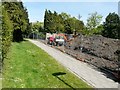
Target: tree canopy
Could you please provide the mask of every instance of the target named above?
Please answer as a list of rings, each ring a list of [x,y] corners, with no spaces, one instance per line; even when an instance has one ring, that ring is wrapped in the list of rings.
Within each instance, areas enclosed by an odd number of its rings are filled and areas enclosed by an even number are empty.
[[[27,34],[29,26],[29,22],[27,10],[28,9],[24,8],[23,3],[16,0],[14,0],[14,3],[13,0],[5,0],[2,2],[2,6],[1,4],[0,8],[2,8],[2,13],[1,17],[2,23],[1,21],[2,25],[1,23],[2,27],[1,31],[2,33],[2,60],[4,60],[5,56],[6,58],[7,53],[9,50],[10,44],[11,46],[11,41],[16,41],[18,42],[23,40],[23,34]]]
[[[22,2],[17,2],[19,1],[15,0],[15,2],[9,2],[11,1],[7,2],[3,2],[2,4],[6,10],[10,19],[12,23],[14,28],[13,29],[13,41],[22,41],[23,39],[22,35],[23,33],[27,33],[27,31],[29,27],[29,22],[27,9],[25,8],[24,7]]]
[[[74,17],[72,17],[68,14],[63,12],[60,14],[58,14],[58,13],[54,11],[54,12],[49,11],[51,10],[47,10],[45,11],[44,22],[44,28],[46,32],[55,33],[65,33],[72,34],[73,32],[80,33],[83,29],[84,25],[83,21],[81,21],[77,19]]]
[[[100,24],[102,20],[102,15],[101,15],[96,12],[92,13],[90,13],[88,18],[87,21],[87,25],[86,26],[89,33],[90,34],[95,34],[100,33],[102,29],[102,25],[100,25]]]
[[[2,16],[3,14],[2,19],[2,61],[3,61],[8,51],[9,47],[11,43],[12,35],[13,26],[11,21],[9,17],[7,12],[3,6],[2,9]]]
[[[102,35],[106,37],[118,39],[120,39],[120,17],[115,13],[109,13],[109,15],[107,16],[103,25],[104,31],[103,29]]]
[[[96,12],[95,12],[90,14],[89,13],[90,17],[88,17],[87,21],[87,25],[88,29],[92,30],[91,29],[97,28],[98,24],[99,26],[102,20],[102,16],[100,15]]]

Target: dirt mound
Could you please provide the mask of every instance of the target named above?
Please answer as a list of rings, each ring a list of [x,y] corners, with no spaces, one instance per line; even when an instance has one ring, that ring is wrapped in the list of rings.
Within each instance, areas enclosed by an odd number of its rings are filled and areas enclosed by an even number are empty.
[[[116,55],[116,51],[120,49],[120,43],[119,43],[120,41],[116,39],[105,38],[105,37],[99,35],[99,36],[94,35],[94,36],[87,37],[85,36],[80,36],[76,37],[73,41],[70,42],[69,46],[71,49],[78,50],[82,50],[82,52],[93,55],[99,57],[101,57],[105,59],[110,60],[118,61],[118,56]]]
[[[118,56],[117,52],[120,51],[120,40],[116,39],[114,39],[106,38],[100,35],[88,36],[86,36],[80,35],[70,42],[67,43],[66,46],[69,50],[70,49],[74,51],[78,51],[95,57],[95,60],[94,57],[92,60],[91,58],[91,63],[93,63],[97,65],[106,67],[106,66],[110,68],[110,67],[114,66],[118,67],[116,66],[118,63]],[[90,56],[89,58],[86,58],[90,60]],[[102,64],[103,63],[105,64]]]

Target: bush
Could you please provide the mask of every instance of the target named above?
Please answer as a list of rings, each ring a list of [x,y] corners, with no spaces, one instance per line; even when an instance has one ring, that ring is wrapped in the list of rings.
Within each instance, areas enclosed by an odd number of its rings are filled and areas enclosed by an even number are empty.
[[[119,16],[115,13],[109,13],[109,15],[107,16],[105,21],[103,25],[104,30],[102,31],[102,35],[109,38],[120,39],[120,20]]]
[[[8,14],[4,8],[2,10],[2,61],[3,61],[9,49],[9,47],[11,43],[12,37],[12,32],[13,28],[12,21],[11,23],[9,16],[8,18]]]

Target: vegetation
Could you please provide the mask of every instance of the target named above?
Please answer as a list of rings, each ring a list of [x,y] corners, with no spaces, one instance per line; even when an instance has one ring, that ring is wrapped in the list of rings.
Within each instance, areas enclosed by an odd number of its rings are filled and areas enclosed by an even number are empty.
[[[1,5],[2,11],[2,31],[1,29],[2,35],[2,62],[6,56],[8,51],[9,51],[9,47],[11,43],[11,41],[16,41],[18,42],[23,40],[23,35],[22,37],[23,32],[25,34],[27,34],[28,31],[26,31],[30,29],[28,29],[29,27],[29,22],[27,10],[25,9],[22,2],[18,2],[17,0],[14,0],[14,2],[10,2],[13,0],[4,0],[4,2],[2,2],[2,7]]]
[[[82,29],[83,31],[84,23],[83,22],[79,20],[74,17],[72,17],[69,15],[65,13],[57,14],[58,13],[54,11],[54,12],[53,14],[50,10],[46,10],[45,12],[44,21],[44,28],[45,32],[56,33],[62,32],[63,33],[72,34],[73,32],[80,33],[81,31]]]
[[[102,25],[100,25],[100,24],[102,20],[102,16],[100,15],[96,12],[89,14],[90,15],[87,20],[87,24],[85,30],[83,32],[84,34],[89,35],[97,34],[101,34],[102,29],[103,31]]]
[[[70,17],[72,16],[68,14],[63,12],[60,14],[56,13],[58,12],[55,12],[55,10],[53,14],[50,10],[46,10],[45,12],[44,21],[44,29],[41,29],[45,32],[53,33],[57,33],[61,32],[59,33],[74,34],[72,33],[77,34],[81,34],[79,33],[86,35],[94,35],[92,34],[98,35],[102,35],[106,37],[113,38],[120,38],[120,18],[117,14],[113,13],[108,13],[110,14],[106,17],[106,21],[103,24],[101,23],[102,19],[102,15],[101,15],[96,12],[89,14],[90,16],[88,17],[86,26],[85,27],[83,21],[79,20],[74,17]]]
[[[105,21],[103,25],[104,31],[103,29],[102,35],[106,37],[111,38],[120,39],[120,18],[117,14],[113,13],[109,13],[109,15],[107,16]]]
[[[8,14],[9,19],[10,17],[10,21],[11,21],[14,28],[13,29],[13,34],[12,32],[13,36],[13,41],[17,41],[18,42],[23,40],[22,34],[24,33],[27,34],[27,30],[30,30],[28,29],[29,27],[29,22],[28,15],[26,7],[25,9],[22,2],[18,2],[17,0],[14,0],[14,2],[9,2],[11,1],[7,2],[3,2],[2,4],[7,12]]]
[[[43,22],[41,22],[37,21],[37,22],[32,23],[32,31],[36,31],[37,30],[39,32],[44,32],[44,30],[43,25],[44,27]]]
[[[89,14],[90,16],[89,18],[88,16],[87,23],[87,28],[90,30],[95,29],[93,28],[97,28],[97,26],[99,26],[102,20],[102,16],[100,14],[99,16],[97,12]]]
[[[12,34],[13,26],[11,21],[5,8],[3,6],[2,11],[2,16],[3,14],[2,19],[2,62],[6,56],[9,49],[10,43],[11,45]]]
[[[44,51],[33,44],[27,41],[22,41],[24,42],[16,43],[17,42],[12,43],[11,49],[5,62],[3,73],[4,78],[3,81],[3,88],[92,88],[89,86],[84,82],[71,73],[61,65],[53,58],[50,56],[45,52]]]
[[[1,73],[2,65],[2,6],[0,2],[0,71]],[[0,83],[1,85],[1,80]],[[0,87],[0,89],[1,89],[1,88]]]
[[[105,37],[117,39],[120,39],[120,18],[117,14],[113,13],[109,13],[109,14],[106,18],[105,22],[102,24],[101,25],[102,16],[100,15],[96,12],[94,13],[88,14],[91,16],[89,17],[88,17],[87,21],[87,25],[86,26],[82,32],[82,34],[87,35],[94,35],[92,34],[98,35],[96,34],[103,35]]]
[[[32,25],[30,26],[31,28],[29,31],[29,38],[37,38],[45,39],[46,31],[45,33],[44,27],[44,23],[42,22],[36,21],[38,22],[29,23]],[[33,37],[33,36],[34,36],[35,37]]]

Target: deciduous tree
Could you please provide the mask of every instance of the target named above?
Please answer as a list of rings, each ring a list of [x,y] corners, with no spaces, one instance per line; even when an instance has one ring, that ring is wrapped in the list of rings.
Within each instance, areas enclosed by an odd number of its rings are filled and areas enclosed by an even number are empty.
[[[89,30],[89,34],[94,34],[94,31],[96,31],[95,29],[97,29],[97,28],[100,24],[102,20],[102,15],[101,15],[96,12],[89,14],[90,15],[87,20],[87,24],[86,27],[87,25],[87,30]],[[98,32],[99,32],[99,31],[98,30]],[[95,33],[96,33],[97,32],[95,32]]]
[[[103,25],[104,30],[103,31],[102,35],[106,37],[118,39],[120,39],[120,20],[119,16],[115,13],[109,13],[109,15],[107,16],[105,21]]]

